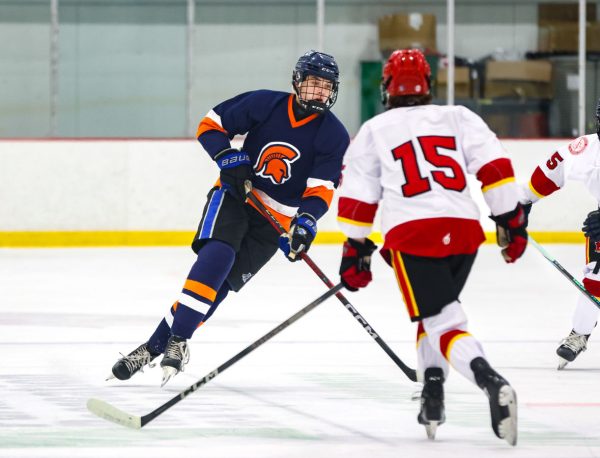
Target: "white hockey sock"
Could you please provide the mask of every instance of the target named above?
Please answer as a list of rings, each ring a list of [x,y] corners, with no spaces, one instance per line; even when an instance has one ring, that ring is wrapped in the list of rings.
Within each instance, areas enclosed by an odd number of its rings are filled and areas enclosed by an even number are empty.
[[[584,295],[580,293],[572,320],[575,333],[587,335],[591,333],[595,326],[598,318],[599,309]]]
[[[476,384],[474,374],[470,366],[471,361],[477,357],[485,357],[482,346],[473,336],[468,333],[462,333],[452,337],[454,339],[446,349],[445,356],[453,367],[460,373],[475,384]]]
[[[449,366],[447,361],[437,349],[432,346],[429,338],[425,332],[421,324],[419,324],[419,328],[417,336],[417,352],[418,362],[417,373],[418,380],[424,380],[424,372],[427,368],[434,367],[442,368],[444,375],[444,379],[447,380],[449,373]]]
[[[481,344],[472,336],[467,331],[467,318],[459,302],[454,301],[443,308],[439,315],[422,319],[423,326],[429,340],[430,346],[437,350],[440,355],[446,358],[453,367],[464,376],[476,384],[473,372],[470,367],[471,361],[477,357],[485,357]]]

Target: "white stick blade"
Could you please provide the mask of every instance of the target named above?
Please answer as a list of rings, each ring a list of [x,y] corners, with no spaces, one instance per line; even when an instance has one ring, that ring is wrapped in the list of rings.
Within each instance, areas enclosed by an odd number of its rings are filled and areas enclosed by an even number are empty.
[[[131,415],[117,408],[102,400],[92,398],[88,400],[87,405],[88,410],[99,417],[123,426],[134,429],[141,429],[141,417],[137,416]]]

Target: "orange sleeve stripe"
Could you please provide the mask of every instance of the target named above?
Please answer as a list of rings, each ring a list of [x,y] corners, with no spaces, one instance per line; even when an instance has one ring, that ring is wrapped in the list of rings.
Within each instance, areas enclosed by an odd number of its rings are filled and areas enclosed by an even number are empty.
[[[204,117],[198,126],[196,134],[196,139],[201,135],[207,131],[212,130],[216,130],[227,134],[227,131],[220,125],[212,119],[208,117]]]
[[[307,188],[303,194],[302,198],[313,197],[318,197],[322,199],[327,205],[329,207],[332,201],[335,192],[331,189],[329,189],[325,186],[317,186],[313,187]]]
[[[214,289],[209,286],[197,281],[193,280],[187,279],[184,285],[184,289],[186,289],[192,292],[213,302],[214,302],[217,293]]]

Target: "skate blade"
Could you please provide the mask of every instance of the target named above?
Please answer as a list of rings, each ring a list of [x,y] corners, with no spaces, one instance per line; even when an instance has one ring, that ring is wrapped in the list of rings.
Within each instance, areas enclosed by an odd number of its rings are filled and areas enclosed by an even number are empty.
[[[430,421],[429,423],[425,425],[427,436],[429,440],[435,440],[435,436],[436,434],[437,428],[440,422],[436,421]]]
[[[168,381],[178,374],[179,371],[172,367],[167,366],[163,367],[163,376],[162,380],[161,387],[164,387]]]
[[[500,437],[513,446],[515,446],[517,442],[517,435],[518,437],[517,428],[518,424],[517,415],[517,401],[516,394],[512,387],[507,384],[500,389],[498,402],[502,406],[508,408],[509,414],[510,415],[499,422],[498,429]]]
[[[557,370],[561,370],[564,369],[569,362],[569,361],[561,357],[559,357],[559,361],[558,365]]]
[[[105,381],[109,381],[116,378],[114,375],[114,374],[111,373],[105,380]]]

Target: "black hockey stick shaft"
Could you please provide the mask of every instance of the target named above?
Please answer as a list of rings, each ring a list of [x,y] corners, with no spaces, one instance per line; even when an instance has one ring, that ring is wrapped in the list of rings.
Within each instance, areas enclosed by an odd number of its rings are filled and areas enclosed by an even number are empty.
[[[383,340],[366,320],[346,298],[341,292],[337,292],[336,296],[346,308],[368,333],[378,344],[396,364],[411,381],[416,382],[417,380],[416,371],[405,364]],[[254,194],[252,191],[251,183],[247,182],[246,187],[247,197],[271,223],[276,230],[281,234],[286,233],[285,229],[275,217]],[[306,263],[329,288],[334,285],[314,262],[305,252],[301,252],[301,257]]]
[[[173,398],[148,414],[141,417],[141,425],[142,427],[185,398],[194,392],[234,364],[289,326],[343,288],[341,283],[332,287],[319,297],[256,341],[218,367],[214,370]]]
[[[593,302],[596,307],[600,308],[600,300],[594,296],[576,279],[550,254],[529,235],[528,237],[529,241],[529,244],[533,245],[538,251],[572,283],[576,288]]]

